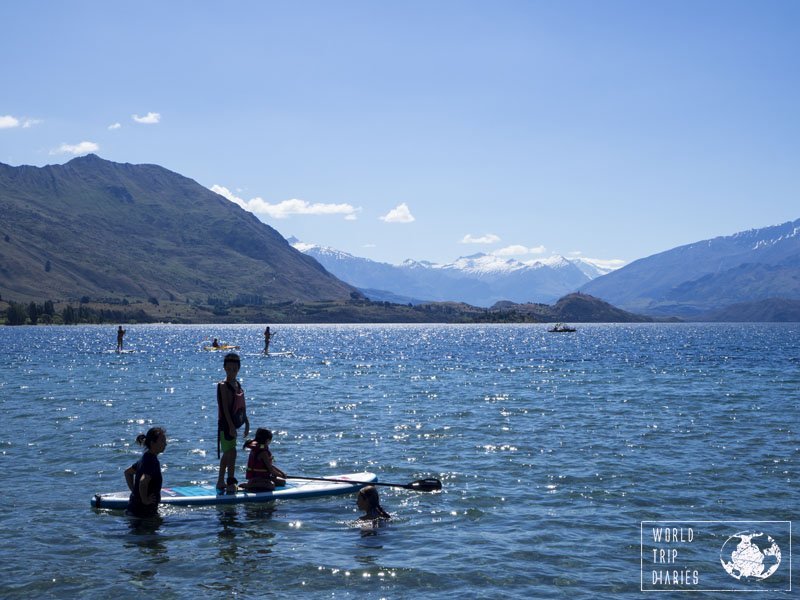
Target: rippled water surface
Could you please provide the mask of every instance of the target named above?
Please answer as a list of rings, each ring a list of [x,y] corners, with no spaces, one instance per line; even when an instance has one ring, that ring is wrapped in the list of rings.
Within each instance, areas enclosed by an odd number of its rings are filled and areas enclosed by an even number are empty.
[[[548,334],[545,326],[276,326],[271,349],[291,351],[291,356],[260,356],[263,326],[127,326],[129,355],[114,353],[116,327],[0,327],[0,399],[3,421],[0,443],[1,597],[126,597],[141,593],[166,598],[267,596],[299,592],[306,597],[591,598],[641,595],[642,520],[793,521],[798,513],[798,460],[800,456],[800,325],[581,325],[575,334]],[[154,424],[166,426],[170,445],[161,458],[166,486],[216,480],[215,382],[223,376],[222,355],[200,349],[211,336],[242,345],[241,373],[252,425],[273,428],[275,461],[289,474],[319,476],[370,469],[385,482],[405,483],[428,476],[443,480],[442,493],[424,493],[381,487],[382,502],[395,518],[377,532],[357,528],[353,495],[234,507],[162,508],[162,522],[139,527],[117,512],[90,509],[91,494],[125,489],[122,471],[141,454],[134,437]]]

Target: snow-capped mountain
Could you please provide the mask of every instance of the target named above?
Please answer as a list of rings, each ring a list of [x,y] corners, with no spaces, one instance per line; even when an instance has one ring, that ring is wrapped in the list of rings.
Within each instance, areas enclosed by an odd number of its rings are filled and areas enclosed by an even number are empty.
[[[288,241],[298,250],[313,257],[338,278],[360,289],[373,300],[385,300],[417,303],[425,301],[460,301],[476,306],[490,306],[499,301],[551,303],[610,270],[583,259],[570,260],[562,256],[530,261],[522,261],[481,253],[459,258],[452,263],[442,264],[408,260],[397,266],[358,257],[335,249],[301,242],[293,237]]]
[[[376,262],[331,249],[290,240],[295,247],[317,259],[332,274],[363,291],[370,299],[397,302],[442,301],[461,301],[477,306],[491,306],[499,301],[550,303],[575,290],[601,299],[623,309],[641,314],[703,318],[721,314],[728,320],[735,320],[729,307],[738,306],[739,321],[758,315],[767,320],[792,320],[782,301],[800,303],[800,224],[799,220],[696,242],[641,259],[616,269],[591,261],[554,256],[545,259],[521,261],[483,253],[462,257],[451,263],[439,264],[423,261],[407,261],[399,266]]]
[[[580,290],[627,310],[647,314],[664,314],[686,316],[700,315],[710,311],[717,311],[734,304],[760,302],[776,298],[800,300],[800,219],[791,222],[696,242],[635,261],[609,275],[586,284]]]
[[[511,258],[507,259],[490,254],[480,253],[465,257],[461,257],[452,263],[444,265],[434,265],[426,263],[434,268],[455,269],[478,276],[501,276],[512,272],[536,269],[549,269],[553,270],[568,269],[574,266],[583,272],[590,280],[612,271],[613,269],[599,265],[595,262],[580,258],[570,260],[560,255],[556,255],[546,258],[527,261],[521,261]]]

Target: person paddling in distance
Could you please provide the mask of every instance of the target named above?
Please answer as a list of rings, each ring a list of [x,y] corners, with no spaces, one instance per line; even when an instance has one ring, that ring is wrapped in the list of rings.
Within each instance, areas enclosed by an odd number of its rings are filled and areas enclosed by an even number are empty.
[[[124,471],[126,482],[131,492],[126,513],[136,517],[153,517],[158,515],[158,507],[161,497],[161,490],[163,481],[158,454],[164,451],[167,445],[166,431],[160,427],[153,427],[144,434],[137,435],[136,442],[140,445],[145,446],[146,450],[139,461]]]
[[[218,426],[217,446],[218,456],[222,453],[220,460],[218,480],[216,485],[217,493],[236,493],[238,481],[235,476],[235,465],[237,454],[237,429],[245,425],[244,436],[249,434],[250,426],[246,411],[244,392],[237,378],[240,367],[240,359],[237,353],[229,353],[224,358],[223,365],[226,375],[225,379],[217,384]],[[225,477],[227,471],[227,480]]]
[[[123,338],[126,333],[126,329],[125,331],[120,324],[117,331],[117,344],[116,351],[120,353],[123,349]]]
[[[269,326],[266,326],[264,333],[264,353],[265,355],[269,354],[269,347],[272,335],[271,331]]]
[[[365,511],[365,514],[358,518],[358,521],[365,522],[365,521],[376,522],[390,519],[390,514],[384,510],[380,503],[379,493],[374,486],[370,485],[359,490],[357,497],[357,505],[359,509]]]
[[[263,428],[258,428],[254,439],[245,441],[243,448],[251,450],[248,459],[246,476],[247,482],[239,486],[253,492],[271,491],[276,487],[285,485],[286,474],[280,469],[274,465],[273,456],[269,448],[273,436],[270,430]]]

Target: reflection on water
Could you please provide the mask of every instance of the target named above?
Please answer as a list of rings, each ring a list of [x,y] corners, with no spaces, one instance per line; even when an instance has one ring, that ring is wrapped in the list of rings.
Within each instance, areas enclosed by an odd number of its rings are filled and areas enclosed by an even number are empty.
[[[167,550],[163,545],[162,537],[160,530],[164,522],[163,517],[139,518],[126,516],[129,532],[127,538],[128,542],[141,547],[152,548],[158,550]]]
[[[0,597],[130,597],[132,583],[146,595],[165,597],[254,597],[265,594],[264,577],[280,581],[280,591],[319,597],[411,597],[425,593],[443,597],[609,597],[639,593],[639,522],[672,518],[797,520],[800,452],[800,325],[586,325],[568,337],[551,336],[543,326],[281,326],[273,341],[293,356],[263,358],[263,326],[129,326],[126,341],[137,353],[114,355],[115,327],[0,328],[0,406],[6,427],[0,430],[0,472],[5,485],[0,487],[0,543],[13,550],[24,539],[26,553],[10,553],[0,564]],[[436,477],[444,483],[438,494],[392,488],[380,496],[394,517],[384,528],[355,524],[355,497],[348,496],[225,507],[162,508],[159,523],[131,523],[119,512],[89,509],[91,494],[126,489],[122,471],[141,455],[134,436],[155,424],[169,431],[169,447],[161,457],[165,486],[213,482],[217,472],[215,382],[223,376],[221,356],[199,350],[198,341],[214,337],[242,344],[242,377],[252,424],[273,429],[275,461],[288,472],[314,476],[370,470],[384,482]],[[50,461],[54,447],[74,449],[66,466]],[[15,489],[41,490],[44,482],[57,484],[58,494],[16,493]]]
[[[166,539],[160,531],[164,520],[159,517],[144,519],[129,517],[125,517],[128,521],[128,531],[124,538],[126,548],[138,548],[142,553],[143,557],[147,559],[148,568],[138,569],[123,567],[121,571],[127,574],[133,584],[143,584],[156,578],[161,567],[169,561]]]

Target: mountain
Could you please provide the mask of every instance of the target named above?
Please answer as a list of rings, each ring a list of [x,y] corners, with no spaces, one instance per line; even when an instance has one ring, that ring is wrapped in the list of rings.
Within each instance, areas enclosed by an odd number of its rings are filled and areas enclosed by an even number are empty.
[[[354,256],[338,250],[317,245],[304,243],[291,237],[289,241],[296,248],[313,257],[337,277],[356,287],[373,300],[404,301],[414,304],[430,301],[454,301],[482,307],[487,307],[504,300],[515,302],[553,302],[594,278],[608,272],[585,260],[571,260],[558,256],[537,261],[525,262],[480,253],[461,258],[450,264],[440,264],[424,261],[406,261],[400,265],[392,265]]]
[[[28,301],[85,299],[98,300],[143,299],[206,303],[211,297],[228,303],[242,296],[259,302],[345,300],[358,296],[358,292],[326,271],[318,262],[291,247],[281,235],[241,208],[190,179],[159,166],[119,164],[89,154],[64,164],[41,167],[0,165],[0,294],[4,300]]]
[[[794,300],[772,298],[760,301],[740,303],[731,305],[702,315],[702,320],[707,321],[734,322],[800,322],[800,300]]]
[[[800,301],[800,219],[780,225],[747,231],[683,246],[638,260],[618,270],[583,285],[580,291],[603,299],[626,310],[653,315],[673,315],[687,317],[699,317],[711,311],[719,311],[733,304],[751,303],[778,298]]]
[[[500,302],[492,307],[492,311],[507,311],[534,318],[538,322],[585,322],[624,323],[649,322],[654,319],[621,310],[604,301],[586,294],[578,293],[572,293],[561,298],[553,305],[527,303],[522,305],[511,302]]]

